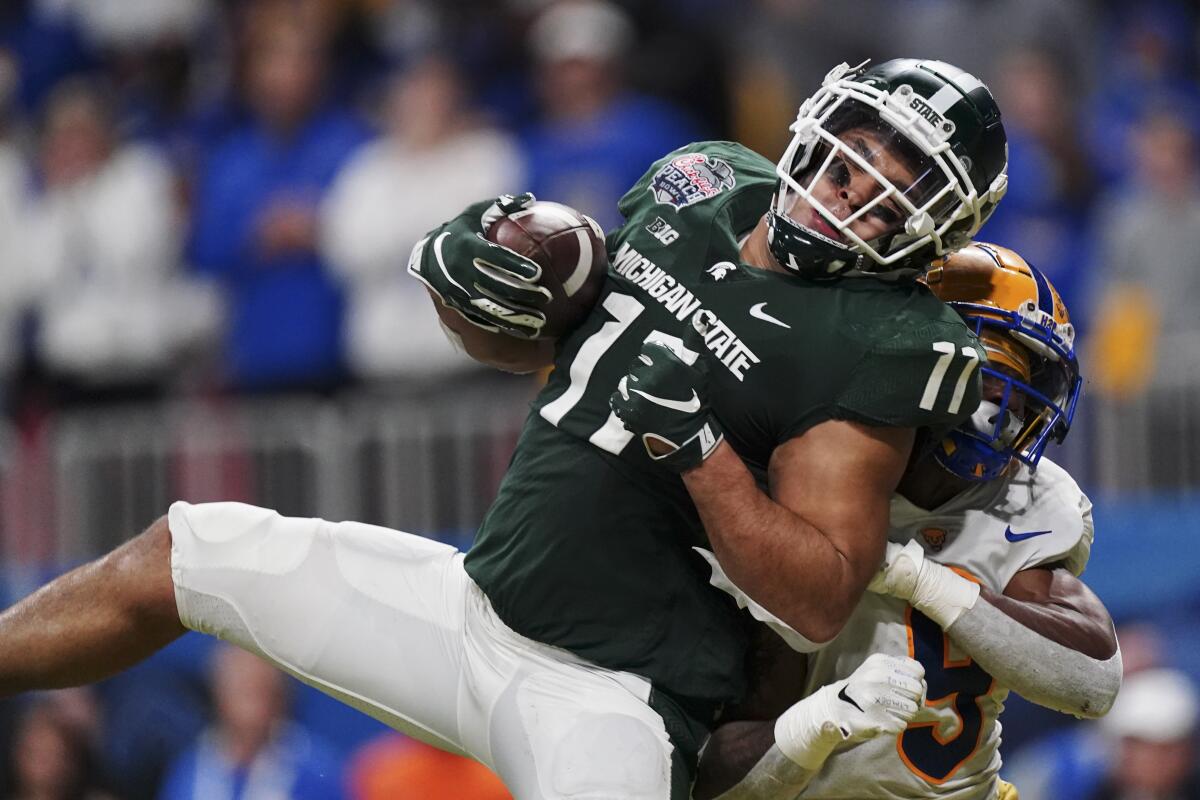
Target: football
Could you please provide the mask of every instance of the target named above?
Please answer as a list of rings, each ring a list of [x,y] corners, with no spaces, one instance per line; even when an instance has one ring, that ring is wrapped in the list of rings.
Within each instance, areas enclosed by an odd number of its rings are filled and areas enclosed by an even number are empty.
[[[533,260],[543,268],[541,285],[550,291],[552,299],[543,310],[547,319],[541,335],[547,338],[557,338],[577,326],[589,313],[598,296],[608,264],[603,231],[594,220],[566,205],[547,201],[536,201],[525,208],[495,222],[486,232],[486,238]]]

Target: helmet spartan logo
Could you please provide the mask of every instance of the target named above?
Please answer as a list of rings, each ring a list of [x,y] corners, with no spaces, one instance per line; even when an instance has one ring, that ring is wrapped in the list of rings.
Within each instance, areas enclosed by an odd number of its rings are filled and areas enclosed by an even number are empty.
[[[920,531],[921,536],[932,551],[937,552],[941,552],[946,542],[947,536],[947,531],[941,528],[931,527]]]

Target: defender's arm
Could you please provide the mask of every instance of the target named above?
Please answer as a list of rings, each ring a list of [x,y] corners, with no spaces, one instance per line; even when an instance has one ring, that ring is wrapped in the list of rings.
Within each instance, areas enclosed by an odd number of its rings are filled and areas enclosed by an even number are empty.
[[[871,427],[852,422],[834,420],[819,424],[774,450],[769,467],[770,496],[761,491],[743,462],[726,442],[698,466],[682,475],[699,512],[714,551],[730,579],[765,608],[814,643],[828,642],[841,630],[882,558],[886,539],[890,499],[907,462],[915,434],[911,429]]]
[[[956,643],[1004,686],[1046,706],[1082,716],[1100,716],[1110,707],[1120,683],[1120,655],[1111,618],[1095,594],[1081,581],[1062,567],[1035,568],[1017,573],[1001,595],[981,588],[977,602],[948,628]],[[785,757],[776,741],[776,722],[773,718],[727,722],[714,731],[702,754],[693,795],[698,800],[722,800],[794,798],[815,774]],[[769,688],[754,684],[752,693],[776,695],[787,690],[784,686]],[[772,683],[790,681],[783,672],[767,670],[761,674]],[[792,689],[798,689],[800,680],[792,678]]]
[[[715,730],[702,755],[693,798],[791,800],[807,785],[838,746],[903,731],[922,705],[926,689],[923,665],[911,659],[874,653],[845,679],[820,688],[782,713],[777,719],[728,723]]]
[[[788,758],[775,742],[774,720],[724,724],[711,735],[701,759],[692,793],[693,800],[794,800],[820,770],[803,767]]]
[[[1068,570],[1061,568],[1032,568],[1017,574],[1001,596],[983,588],[977,603],[946,629],[951,638],[1002,684],[1035,703],[1079,717],[1093,718],[1105,715],[1115,700],[1122,678],[1121,657],[1111,617],[1095,594]]]
[[[1086,585],[1063,567],[1039,567],[1023,570],[1012,579],[1002,595],[976,585],[949,568],[926,558],[920,546],[914,542],[903,548],[889,544],[887,564],[871,585],[872,590],[902,598],[939,624],[982,668],[994,676],[1001,684],[1040,705],[1080,717],[1100,717],[1108,711],[1116,697],[1122,677],[1121,657],[1112,621],[1105,607]]]

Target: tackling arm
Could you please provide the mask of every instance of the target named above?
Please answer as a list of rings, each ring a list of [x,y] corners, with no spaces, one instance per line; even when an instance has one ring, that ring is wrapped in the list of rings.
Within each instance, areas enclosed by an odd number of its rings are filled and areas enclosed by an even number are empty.
[[[691,796],[696,800],[793,800],[804,789],[819,770],[803,767],[789,759],[774,741],[774,721],[732,723],[715,730],[707,745]],[[741,777],[729,777],[735,773]]]
[[[1120,687],[1122,675],[1121,657],[1111,618],[1099,599],[1085,584],[1064,568],[1032,568],[1017,574],[1001,596],[983,588],[978,602],[945,630],[983,668],[1004,685],[1040,705],[1080,717],[1100,717],[1109,711]]]
[[[1043,706],[1080,717],[1100,717],[1108,711],[1116,697],[1122,677],[1121,658],[1111,618],[1099,599],[1077,578],[1063,567],[1037,567],[1018,572],[1001,595],[976,585],[949,568],[926,558],[919,544],[911,541],[908,546],[889,545],[886,565],[871,583],[872,590],[902,598],[936,622],[984,669],[1006,687]]]
[[[683,473],[683,479],[695,503],[715,553],[730,579],[753,599],[812,642],[826,642],[836,636],[852,612],[884,552],[890,499],[906,464],[913,440],[912,429],[870,427],[852,422],[834,420],[822,423],[775,449],[769,467],[770,496],[760,491],[747,467],[726,442],[699,466]]]
[[[713,733],[703,752],[693,793],[694,798],[791,800],[811,781],[837,747],[903,731],[923,704],[926,687],[923,667],[915,660],[875,653],[845,679],[822,687],[784,711],[776,720],[725,723]],[[799,682],[794,678],[783,685],[795,686]]]

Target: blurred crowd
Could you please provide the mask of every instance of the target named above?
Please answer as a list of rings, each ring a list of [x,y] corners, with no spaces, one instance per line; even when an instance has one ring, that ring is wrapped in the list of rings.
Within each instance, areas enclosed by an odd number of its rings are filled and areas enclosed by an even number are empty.
[[[522,189],[575,206],[610,227],[619,223],[616,201],[656,157],[697,138],[736,139],[775,161],[797,108],[833,64],[911,55],[945,59],[972,71],[992,87],[1004,112],[1010,147],[1010,191],[982,236],[1018,250],[1056,282],[1083,333],[1086,392],[1121,399],[1200,380],[1200,42],[1197,8],[1181,0],[840,0],[6,0],[0,4],[0,411],[21,422],[68,406],[195,395],[334,392],[354,385],[387,388],[426,384],[474,367],[444,341],[423,290],[403,274],[408,252],[425,232],[475,200]],[[339,725],[305,724],[293,701],[308,695],[249,655],[217,649],[205,654],[202,674],[165,679],[44,695],[0,707],[1,796],[26,800],[182,798],[505,798],[487,773],[397,736],[338,742]],[[1023,798],[1200,798],[1194,777],[1197,689],[1149,645],[1151,656],[1133,662],[1122,706],[1106,721],[1048,741],[1015,762]],[[1169,719],[1145,717],[1144,708],[1170,709]]]
[[[576,206],[609,227],[619,222],[616,200],[654,158],[698,138],[734,138],[775,159],[797,105],[834,63],[916,54],[950,60],[982,76],[1000,98],[1010,139],[1010,193],[984,235],[1017,249],[1051,276],[1103,357],[1088,362],[1098,390],[1123,395],[1197,365],[1200,289],[1200,182],[1195,151],[1200,120],[1195,13],[1189,5],[1162,0],[1134,4],[1088,0],[859,0],[831,5],[808,0],[658,0],[652,4],[598,0],[160,0],[11,0],[0,7],[0,387],[9,413],[85,402],[203,392],[331,391],[353,383],[392,384],[426,380],[467,366],[442,340],[422,292],[402,275],[408,251],[421,234],[477,198],[523,189]]]
[[[482,765],[375,726],[348,725],[321,704],[333,704],[250,653],[192,634],[147,665],[99,686],[45,693],[0,706],[0,732],[9,731],[8,762],[0,764],[0,796],[10,800],[512,800],[502,783]],[[1200,791],[1200,691],[1188,672],[1171,662],[1170,647],[1163,630],[1142,622],[1119,627],[1125,671],[1124,685],[1111,713],[1100,720],[1059,727],[1006,755],[1002,775],[1019,788],[1022,800],[1198,800]],[[173,658],[191,661],[188,666],[168,663]]]
[[[722,106],[708,58],[687,63],[669,46],[650,60],[662,66],[661,94],[643,91],[625,80],[644,23],[617,6],[592,1],[559,5],[288,0],[147,2],[31,0],[6,4],[0,18],[0,361],[11,409],[213,390],[243,392],[330,391],[354,382],[418,381],[465,365],[443,340],[423,292],[403,274],[408,252],[422,234],[473,200],[528,188],[588,210],[609,226],[617,222],[616,198],[660,154],[723,128],[707,111]],[[714,95],[690,108],[670,98],[671,93]],[[705,33],[689,24],[673,32],[703,46]]]
[[[295,696],[307,690],[258,657],[228,645],[193,642],[183,648],[201,656],[198,670],[139,668],[140,688],[121,678],[100,686],[41,693],[13,705],[7,763],[0,765],[0,796],[12,800],[436,800],[512,800],[500,781],[482,765],[383,730],[368,729],[348,737],[333,729],[328,736],[297,714]]]

